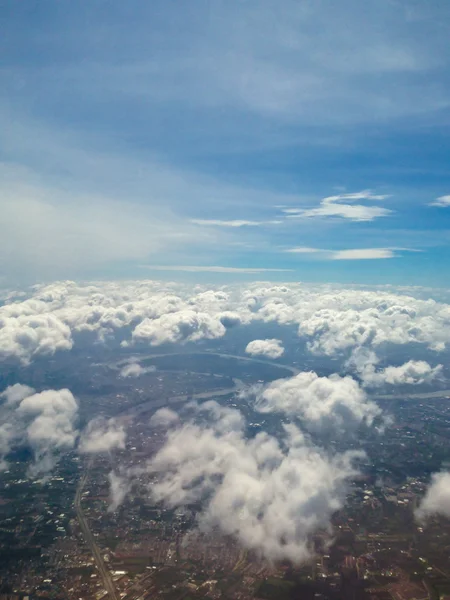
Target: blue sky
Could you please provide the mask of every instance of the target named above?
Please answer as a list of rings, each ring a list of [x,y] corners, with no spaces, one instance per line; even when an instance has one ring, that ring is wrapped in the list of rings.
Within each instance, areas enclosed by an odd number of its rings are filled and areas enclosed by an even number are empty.
[[[0,153],[0,266],[3,286],[62,278],[117,278],[152,277],[214,279],[245,278],[448,286],[450,282],[450,135],[450,4],[445,0],[427,2],[303,0],[278,2],[243,0],[179,2],[28,0],[1,4],[0,126],[2,133]]]

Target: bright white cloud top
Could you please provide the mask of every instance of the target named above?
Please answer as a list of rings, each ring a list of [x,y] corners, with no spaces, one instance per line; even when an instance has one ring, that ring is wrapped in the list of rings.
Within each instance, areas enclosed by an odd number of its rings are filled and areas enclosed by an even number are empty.
[[[322,430],[345,431],[365,422],[370,426],[376,417],[382,415],[379,407],[373,402],[369,400],[356,381],[350,377],[341,377],[336,374],[326,377],[319,377],[315,372],[302,372],[291,378],[277,380],[265,386],[260,387],[256,386],[248,391],[243,392],[244,396],[254,397],[255,407],[257,411],[265,413],[281,413],[291,417],[297,417],[316,430]]]
[[[414,289],[392,291],[299,284],[278,285],[259,283],[216,287],[153,281],[132,281],[83,284],[64,282],[38,286],[25,295],[11,296],[0,309],[0,355],[3,359],[14,358],[25,364],[40,356],[48,356],[61,351],[69,351],[83,335],[102,342],[121,336],[124,345],[157,346],[223,338],[230,328],[250,324],[278,324],[296,329],[299,337],[306,341],[311,353],[333,356],[364,348],[376,351],[387,344],[403,346],[414,343],[437,352],[444,350],[450,341],[450,304],[414,297]]]
[[[263,339],[259,340],[254,340],[247,345],[244,352],[253,356],[265,356],[268,358],[275,359],[279,358],[283,355],[284,351],[281,340],[275,339]]]

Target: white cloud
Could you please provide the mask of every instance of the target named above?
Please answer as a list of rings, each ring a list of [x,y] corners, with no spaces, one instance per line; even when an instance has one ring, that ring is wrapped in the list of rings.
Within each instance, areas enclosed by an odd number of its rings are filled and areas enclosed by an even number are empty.
[[[305,247],[294,247],[285,250],[286,253],[303,254],[312,254],[326,252],[328,251],[319,248]]]
[[[16,384],[5,389],[0,395],[0,469],[7,468],[6,457],[12,449],[27,446],[33,451],[34,459],[28,470],[31,476],[46,475],[52,470],[62,453],[75,449],[82,453],[90,453],[105,452],[115,448],[125,448],[126,434],[123,425],[112,419],[97,418],[90,421],[81,436],[77,427],[78,421],[78,402],[69,389],[47,390],[37,393],[34,389],[22,384]]]
[[[284,349],[280,340],[276,339],[262,339],[260,340],[254,340],[249,343],[245,348],[245,352],[251,355],[262,355],[274,359],[279,358],[284,354]]]
[[[267,225],[280,224],[283,222],[279,220],[260,221],[244,220],[225,220],[203,219],[191,219],[190,222],[199,225],[211,226],[228,227],[236,228],[243,227],[251,226],[255,227]]]
[[[444,472],[432,474],[431,482],[421,503],[416,513],[417,518],[422,520],[429,516],[438,514],[450,518],[450,473]]]
[[[338,217],[355,221],[371,221],[378,218],[387,216],[392,213],[392,210],[381,207],[368,206],[361,204],[348,203],[359,200],[383,200],[388,196],[372,194],[369,190],[360,192],[347,194],[343,194],[327,197],[321,200],[320,206],[316,208],[306,209],[301,208],[297,209],[290,208],[283,211],[290,218],[334,217]]]
[[[0,397],[5,399],[7,405],[16,405],[20,403],[23,399],[30,395],[34,394],[35,390],[29,386],[18,383],[14,384],[14,385],[7,387],[4,391],[0,393]]]
[[[58,460],[58,453],[74,448],[78,435],[76,424],[78,413],[78,404],[76,400],[68,389],[47,390],[29,395],[22,399],[15,409],[14,413],[7,415],[14,429],[14,442],[21,444],[28,443],[32,448],[34,455],[34,462],[30,469],[31,475],[45,474],[49,472]]]
[[[122,368],[120,372],[120,376],[125,378],[130,377],[138,377],[143,374],[145,373],[145,369],[140,365],[137,363],[131,363],[126,365]]]
[[[0,307],[0,357],[14,356],[26,363],[36,356],[41,355],[51,355],[60,350],[70,350],[72,346],[71,330],[68,325],[64,323],[54,315],[33,313],[33,306],[28,307],[32,310],[28,313],[26,304],[14,304]],[[21,308],[25,309],[26,313],[20,314]]]
[[[123,331],[132,331],[125,343],[142,341],[155,345],[166,343],[176,343],[224,337],[227,328],[259,322],[274,322],[298,328],[298,335],[306,340],[312,352],[333,355],[364,347],[375,349],[382,344],[403,345],[417,343],[434,350],[443,350],[450,341],[450,304],[413,297],[414,289],[383,288],[375,291],[332,285],[249,283],[243,285],[211,286],[152,281],[145,281],[76,283],[67,281],[34,287],[26,296],[0,306],[1,358],[15,357],[26,363],[41,355],[50,355],[59,350],[68,350],[77,342],[79,334],[88,333],[100,340],[123,339]]]
[[[305,422],[314,429],[344,431],[364,422],[371,426],[375,418],[381,415],[381,411],[377,405],[368,399],[365,393],[354,379],[348,376],[342,377],[336,374],[326,377],[319,377],[315,372],[302,372],[293,377],[274,381],[264,386],[254,386],[242,392],[243,397],[254,398],[254,405],[256,410],[263,413],[282,413],[292,417],[297,417]]]
[[[399,366],[388,366],[382,369],[376,369],[379,360],[374,352],[365,348],[358,348],[352,354],[350,358],[347,362],[347,366],[354,367],[361,379],[362,383],[365,387],[375,387],[382,386],[386,384],[393,385],[415,385],[428,384],[442,376],[443,366],[439,364],[433,368],[428,362],[421,360],[411,360]]]
[[[86,428],[81,434],[78,449],[80,453],[95,453],[108,452],[114,449],[125,449],[126,433],[123,424],[119,423],[113,418],[107,420],[102,418],[96,418],[89,422]]]
[[[337,251],[333,252],[331,258],[334,260],[362,260],[381,259],[394,258],[395,254],[392,249],[386,248],[367,248],[363,249],[352,249]]]
[[[432,368],[431,365],[425,361],[419,361],[411,360],[398,367],[393,366],[389,366],[382,370],[380,374],[376,373],[375,378],[379,375],[387,384],[394,385],[399,385],[406,384],[417,385],[426,383],[430,383],[437,378],[442,375],[443,368],[442,364]]]
[[[133,330],[132,337],[134,341],[148,341],[153,346],[168,343],[172,343],[186,341],[196,341],[202,339],[213,339],[222,337],[226,334],[226,329],[220,320],[205,313],[196,312],[192,310],[186,310],[174,313],[166,314],[156,319],[152,319],[146,318]]]
[[[411,252],[419,252],[422,250],[406,248],[360,248],[337,250],[330,250],[321,248],[299,247],[295,247],[284,250],[286,253],[310,255],[315,254],[319,254],[321,259],[326,260],[361,260],[380,259],[393,258],[399,256],[394,252],[397,250],[401,250]]]
[[[354,460],[361,456],[358,452],[349,452],[330,457],[319,449],[311,447],[299,430],[292,425],[286,427],[283,445],[266,433],[260,433],[250,440],[244,437],[245,424],[239,411],[228,410],[239,414],[234,419],[230,416],[226,429],[219,418],[200,425],[191,421],[168,432],[166,444],[149,462],[146,470],[155,477],[148,489],[154,501],[163,502],[171,507],[203,501],[203,509],[199,518],[199,527],[204,530],[219,528],[225,535],[234,535],[244,547],[251,549],[271,560],[287,559],[298,564],[309,558],[313,552],[311,537],[319,528],[323,530],[328,526],[331,515],[341,506],[345,496],[346,482],[355,475]]]
[[[124,378],[128,378],[132,377],[136,378],[149,372],[153,372],[157,369],[154,366],[142,367],[139,363],[135,362],[131,362],[122,367],[120,371],[120,376]]]
[[[150,426],[155,428],[162,427],[166,427],[175,423],[179,422],[179,417],[177,413],[169,408],[164,407],[157,410],[152,416],[150,420]]]
[[[430,206],[443,207],[449,207],[450,205],[450,195],[446,195],[438,197],[435,201],[434,201],[429,204]]]

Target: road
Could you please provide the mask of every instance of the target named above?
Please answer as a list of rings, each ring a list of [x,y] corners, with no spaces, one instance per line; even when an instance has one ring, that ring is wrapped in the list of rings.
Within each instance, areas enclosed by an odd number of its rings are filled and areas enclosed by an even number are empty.
[[[85,472],[78,485],[74,503],[77,516],[84,538],[92,554],[103,582],[104,587],[112,600],[120,600],[120,596],[116,589],[110,573],[104,562],[103,558],[88,524],[81,505],[83,491],[87,481],[92,463],[92,459],[90,459]]]

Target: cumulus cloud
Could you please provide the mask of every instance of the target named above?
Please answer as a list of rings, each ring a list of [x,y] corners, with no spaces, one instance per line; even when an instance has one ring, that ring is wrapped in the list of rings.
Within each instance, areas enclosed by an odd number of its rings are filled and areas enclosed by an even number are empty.
[[[356,452],[348,452],[331,457],[321,450],[310,445],[302,433],[293,424],[286,427],[283,444],[266,433],[260,433],[250,439],[245,438],[245,421],[239,411],[222,407],[210,401],[207,407],[200,405],[199,410],[211,418],[203,423],[192,420],[179,427],[169,430],[165,444],[147,465],[147,470],[154,478],[149,488],[153,501],[162,502],[171,507],[186,505],[201,501],[204,505],[199,517],[199,528],[208,531],[218,527],[224,534],[235,536],[244,547],[251,549],[271,560],[288,559],[297,565],[311,556],[311,536],[319,529],[327,529],[332,513],[340,508],[345,497],[346,484],[356,473],[354,462],[362,455]],[[223,421],[223,410],[227,411],[227,425]]]
[[[435,367],[431,367],[431,365],[425,361],[417,361],[411,360],[398,367],[393,366],[389,366],[381,371],[381,378],[387,383],[393,385],[410,384],[417,385],[431,382],[442,374],[443,369],[443,365],[438,365]]]
[[[30,475],[44,475],[50,471],[56,463],[60,452],[73,449],[76,443],[78,435],[76,424],[78,413],[78,404],[76,400],[68,389],[54,390],[46,390],[39,393],[27,386],[17,384],[6,389],[0,396],[6,401],[0,406],[0,429],[1,433],[0,452],[0,460],[2,467],[6,468],[6,456],[15,447],[27,445],[33,450],[34,461],[30,468]]]
[[[0,357],[14,356],[26,364],[37,355],[51,355],[60,350],[68,350],[72,348],[71,328],[55,316],[50,314],[20,314],[21,308],[29,308],[18,305],[7,305],[0,308]]]
[[[156,319],[152,319],[146,318],[133,330],[132,337],[134,341],[147,341],[154,346],[166,343],[174,343],[184,341],[197,341],[201,339],[213,339],[223,337],[227,330],[218,317],[213,317],[206,313],[201,313],[190,310],[186,310],[175,313],[166,314]]]
[[[124,378],[136,378],[147,373],[156,371],[156,366],[142,367],[138,362],[131,362],[122,367],[120,371],[120,376]]]
[[[57,451],[62,450],[69,450],[74,447],[79,433],[75,427],[78,414],[78,403],[68,388],[60,390],[47,390],[24,398],[18,407],[17,412],[31,419],[26,431],[28,440],[34,452],[35,462],[31,472],[35,474],[48,472],[54,465],[57,459]]]
[[[281,340],[275,339],[262,339],[260,340],[254,340],[249,343],[245,348],[245,352],[251,355],[260,355],[265,356],[269,358],[275,359],[280,357],[283,355],[284,351]]]
[[[416,517],[421,520],[425,519],[427,517],[438,514],[450,518],[450,473],[446,472],[432,474],[431,482],[421,503],[416,512]]]
[[[131,377],[138,377],[143,374],[145,373],[145,369],[140,365],[137,363],[132,363],[125,365],[120,371],[120,376],[124,378]]]
[[[332,250],[320,248],[304,247],[295,247],[284,250],[284,252],[295,254],[311,255],[314,254],[318,255],[322,260],[368,260],[394,258],[399,255],[394,251],[399,250],[414,252],[419,250],[408,248],[357,248],[336,250]]]
[[[14,405],[19,403],[25,398],[33,394],[35,390],[29,386],[18,383],[7,388],[0,394],[0,398],[6,399],[6,405]]]
[[[442,351],[450,340],[450,306],[430,300],[423,300],[404,295],[360,290],[326,289],[303,294],[300,289],[294,302],[290,293],[276,301],[272,298],[264,298],[259,314],[267,321],[274,320],[284,323],[299,323],[299,336],[309,338],[309,348],[314,353],[332,355],[360,347],[375,347],[385,344],[405,345],[409,343],[417,343],[422,344],[433,350]]]
[[[57,463],[61,454],[73,450],[83,453],[92,453],[105,452],[114,448],[124,448],[126,437],[123,425],[112,419],[97,418],[90,421],[81,435],[78,429],[78,402],[69,389],[36,391],[30,387],[19,383],[5,389],[0,395],[0,470],[7,468],[7,456],[13,449],[27,446],[33,451],[33,462],[29,468],[29,476],[46,476]]]
[[[133,340],[146,339],[155,345],[166,342],[187,341],[224,335],[227,327],[243,322],[247,317],[243,310],[231,310],[239,307],[224,294],[221,302],[205,304],[204,294],[217,297],[218,291],[150,281],[139,281],[125,284],[117,283],[78,285],[73,282],[59,282],[46,286],[36,286],[25,299],[0,306],[0,358],[15,357],[25,363],[41,355],[50,355],[59,350],[70,350],[73,345],[73,336],[83,333],[93,334],[101,341],[113,339],[118,331],[127,328],[135,331]]]
[[[107,420],[102,418],[97,418],[89,422],[85,430],[81,435],[78,450],[82,453],[92,453],[107,452],[116,449],[125,449],[126,433],[123,424],[119,423],[113,418]]]
[[[166,427],[175,423],[179,421],[179,417],[177,413],[169,408],[163,407],[155,412],[152,416],[150,420],[150,426],[155,428],[160,427]]]
[[[386,384],[393,385],[417,385],[430,383],[436,379],[442,376],[443,366],[439,364],[433,368],[428,362],[419,360],[411,360],[399,366],[388,366],[377,370],[379,359],[374,352],[366,348],[357,348],[352,354],[349,360],[347,361],[346,366],[354,369],[359,376],[364,387],[378,387]]]
[[[254,386],[243,392],[241,396],[253,399],[256,410],[263,413],[282,413],[292,417],[297,417],[307,423],[309,427],[319,430],[332,428],[338,431],[344,431],[362,422],[372,425],[375,418],[381,415],[381,411],[377,405],[368,399],[365,393],[354,379],[348,376],[342,377],[336,374],[326,377],[320,377],[314,372],[301,372],[293,377],[274,381],[264,386]]]
[[[314,353],[332,355],[348,353],[359,347],[374,349],[384,344],[403,345],[414,343],[436,351],[442,351],[450,341],[450,305],[432,300],[425,300],[406,294],[404,290],[379,290],[347,289],[341,286],[317,286],[293,283],[281,285],[255,283],[244,286],[198,286],[151,281],[109,282],[79,285],[73,282],[61,282],[34,287],[25,298],[19,296],[0,307],[0,358],[15,357],[25,363],[41,355],[50,355],[59,350],[69,350],[86,333],[104,342],[119,339],[126,344],[141,342],[156,345],[222,338],[230,327],[260,322],[276,322],[298,328],[298,335],[307,340],[309,350]]]

